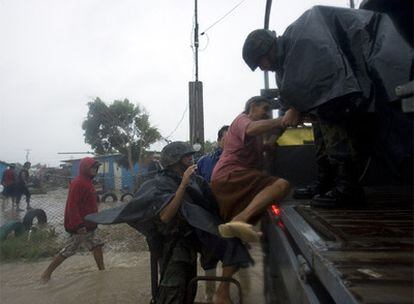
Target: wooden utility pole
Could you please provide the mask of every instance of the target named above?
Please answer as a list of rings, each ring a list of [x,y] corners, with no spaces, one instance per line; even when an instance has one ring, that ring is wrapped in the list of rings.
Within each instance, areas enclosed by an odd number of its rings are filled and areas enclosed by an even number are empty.
[[[201,145],[200,153],[204,153],[204,127],[203,104],[203,89],[202,82],[198,81],[198,49],[199,45],[198,34],[198,13],[197,0],[195,0],[195,14],[194,12],[195,20],[194,38],[195,58],[195,82],[189,82],[189,108],[190,130],[190,141],[191,145],[197,144]]]
[[[197,143],[201,145],[200,153],[204,153],[204,126],[203,103],[203,89],[202,82],[197,81],[195,82],[189,82],[189,90],[190,102],[189,106],[190,126],[190,141],[192,145]]]

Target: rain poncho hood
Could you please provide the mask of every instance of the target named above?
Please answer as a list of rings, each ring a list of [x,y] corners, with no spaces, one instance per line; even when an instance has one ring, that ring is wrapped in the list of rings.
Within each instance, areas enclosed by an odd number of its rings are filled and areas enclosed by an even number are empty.
[[[80,160],[78,176],[80,176],[89,179],[93,178],[94,176],[91,175],[90,171],[93,166],[95,166],[99,165],[99,162],[96,160],[90,157],[86,157]]]

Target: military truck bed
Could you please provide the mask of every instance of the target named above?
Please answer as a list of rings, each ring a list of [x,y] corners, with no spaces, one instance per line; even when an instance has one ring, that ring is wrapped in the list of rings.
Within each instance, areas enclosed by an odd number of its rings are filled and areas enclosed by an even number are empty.
[[[269,214],[266,232],[270,244],[278,239],[275,244],[271,245],[270,255],[281,256],[280,251],[293,252],[292,256],[303,256],[306,265],[294,262],[292,267],[297,269],[289,272],[282,266],[278,274],[283,280],[291,282],[295,272],[300,277],[298,281],[305,291],[299,301],[313,303],[413,303],[413,219],[414,221],[412,194],[410,189],[393,188],[383,189],[367,189],[368,204],[357,208],[323,209],[310,207],[309,202],[291,200],[280,207],[279,222],[276,216]],[[328,295],[321,300],[318,289],[313,288],[312,280],[317,280]],[[279,260],[278,265],[285,265],[288,258],[281,264]],[[291,249],[277,248],[290,246]],[[279,230],[277,235],[275,229]]]

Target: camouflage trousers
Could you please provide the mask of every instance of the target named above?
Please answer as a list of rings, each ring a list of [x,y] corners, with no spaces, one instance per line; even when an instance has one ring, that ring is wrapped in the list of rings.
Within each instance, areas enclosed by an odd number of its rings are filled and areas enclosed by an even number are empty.
[[[336,184],[346,181],[351,184],[356,184],[362,169],[362,161],[366,156],[367,147],[365,142],[370,131],[366,122],[367,117],[365,112],[355,107],[356,102],[350,97],[348,101],[344,98],[335,102],[331,102],[317,109],[316,116],[317,123],[313,124],[313,128],[316,152],[316,159],[318,167],[318,180],[331,185],[333,181]]]
[[[321,106],[314,112],[317,122],[313,126],[316,150],[316,156],[318,164],[321,162],[327,162],[333,165],[342,165],[349,162],[353,163],[357,161],[360,156],[360,152],[364,150],[363,143],[370,131],[367,126],[366,119],[367,119],[366,112],[363,108],[364,100],[355,96],[349,95],[329,102]]]
[[[337,125],[322,121],[318,121],[318,123],[313,124],[313,128],[316,152],[316,159],[318,164],[322,164],[326,162],[333,165],[342,164],[350,160],[356,159],[358,155],[357,151],[355,139],[352,138],[347,129],[343,126]]]
[[[161,268],[161,277],[157,297],[155,303],[158,304],[181,304],[186,303],[186,299],[188,290],[188,282],[197,275],[197,252],[191,242],[185,238],[174,242],[172,241],[164,245],[163,255],[160,262]],[[191,290],[193,300],[195,296],[196,290]]]

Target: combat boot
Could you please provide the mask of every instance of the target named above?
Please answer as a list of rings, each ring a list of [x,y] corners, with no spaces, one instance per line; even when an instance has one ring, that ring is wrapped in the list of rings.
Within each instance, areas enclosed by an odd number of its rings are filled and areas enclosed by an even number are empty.
[[[334,185],[334,179],[335,173],[334,166],[330,165],[327,161],[321,164],[318,164],[318,173],[317,180],[311,184],[301,188],[296,188],[293,193],[293,198],[298,199],[312,199],[315,195],[322,194],[326,192],[331,189]]]
[[[318,194],[314,196],[312,200],[311,205],[315,207],[327,208],[348,207],[357,207],[365,205],[365,194],[363,188],[359,185],[357,177],[357,164],[348,163],[338,167],[338,175],[336,179],[336,185],[330,190],[323,194]]]

